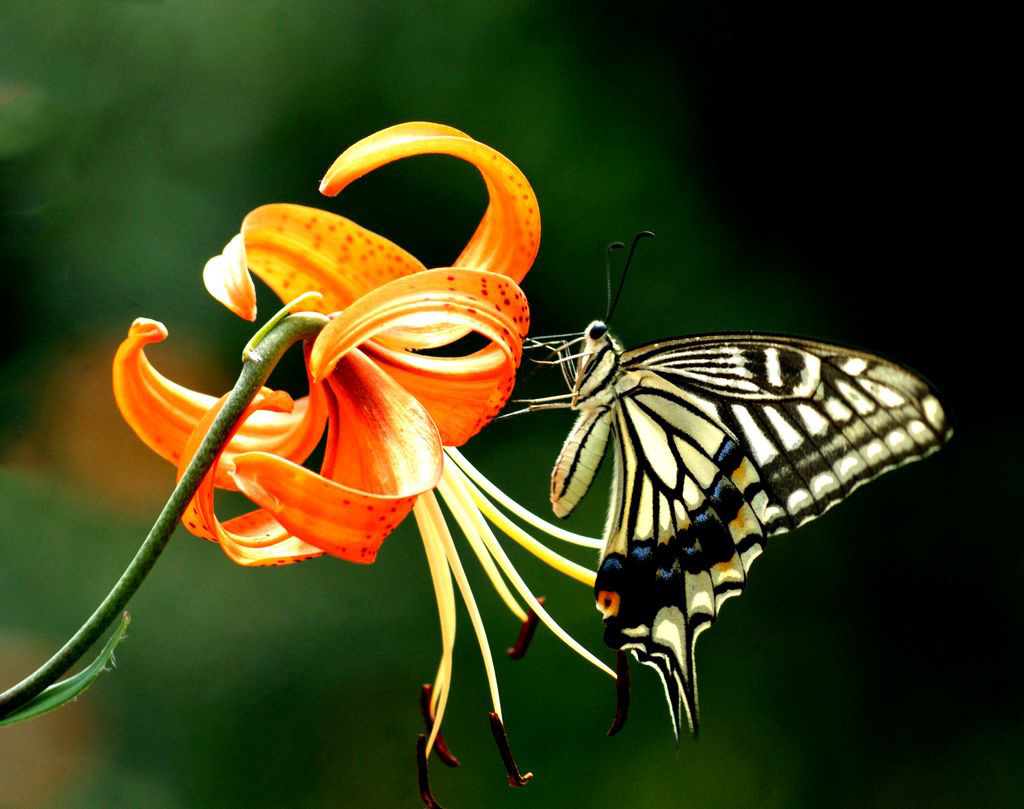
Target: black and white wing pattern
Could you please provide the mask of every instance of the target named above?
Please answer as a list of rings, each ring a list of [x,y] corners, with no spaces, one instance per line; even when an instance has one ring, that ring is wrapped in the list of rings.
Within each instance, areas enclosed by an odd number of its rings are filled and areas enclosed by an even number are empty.
[[[598,608],[604,613],[608,645],[633,651],[640,661],[654,667],[663,679],[677,736],[684,711],[693,731],[697,725],[697,690],[693,659],[696,637],[714,621],[724,601],[742,591],[752,562],[764,550],[766,538],[819,516],[865,482],[890,469],[936,451],[952,434],[942,406],[927,383],[903,368],[870,354],[822,343],[786,337],[728,334],[660,341],[621,353],[610,416],[616,471],[605,546],[595,586]]]

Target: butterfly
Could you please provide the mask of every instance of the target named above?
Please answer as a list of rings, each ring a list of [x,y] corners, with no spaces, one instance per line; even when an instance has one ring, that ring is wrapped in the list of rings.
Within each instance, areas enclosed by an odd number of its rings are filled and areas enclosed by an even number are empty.
[[[724,602],[743,591],[752,562],[763,552],[768,537],[788,531],[824,513],[864,483],[889,470],[934,452],[953,435],[940,399],[924,380],[899,365],[865,352],[805,339],[748,333],[713,334],[661,340],[627,350],[611,335],[604,320],[596,320],[576,339],[556,345],[571,392],[532,409],[567,405],[580,414],[559,455],[551,477],[551,502],[556,516],[567,517],[590,487],[610,443],[614,454],[613,488],[594,593],[605,624],[604,642],[654,668],[663,681],[677,743],[684,716],[695,734],[698,715],[694,651],[696,639],[716,618]]]

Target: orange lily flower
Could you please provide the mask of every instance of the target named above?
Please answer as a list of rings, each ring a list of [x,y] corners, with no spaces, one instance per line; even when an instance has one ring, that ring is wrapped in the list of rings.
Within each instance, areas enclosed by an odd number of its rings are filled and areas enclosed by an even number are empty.
[[[252,270],[285,301],[312,290],[322,294],[320,302],[307,308],[336,316],[318,337],[309,355],[310,394],[292,405],[278,399],[273,411],[268,400],[241,425],[183,521],[190,532],[217,541],[234,561],[248,565],[280,564],[327,552],[355,562],[372,562],[382,541],[411,508],[416,496],[435,487],[441,473],[441,445],[462,445],[501,409],[512,388],[529,319],[525,298],[517,285],[535,258],[539,237],[537,205],[526,179],[508,159],[452,128],[419,123],[392,127],[354,144],[330,169],[321,187],[328,195],[381,164],[413,154],[442,152],[469,160],[481,170],[492,199],[482,222],[453,268],[430,270],[395,244],[338,215],[297,205],[277,204],[257,208],[245,218],[240,234],[205,267],[204,279],[211,294],[249,321],[257,317]],[[118,352],[114,370],[114,394],[127,421],[147,445],[178,466],[180,476],[218,408],[211,397],[181,388],[160,375],[145,358],[144,345],[166,339],[166,330],[155,321],[138,320]],[[261,509],[221,524],[212,513],[213,486],[244,491]],[[437,357],[412,352],[447,345],[472,330],[491,340],[487,348],[462,357]],[[326,455],[319,475],[300,466],[319,442],[326,422],[328,434]]]
[[[203,270],[208,291],[235,313],[252,321],[257,315],[251,270],[285,302],[312,291],[322,296],[309,308],[331,318],[306,352],[310,394],[294,401],[287,394],[265,390],[251,405],[185,513],[183,523],[192,534],[216,541],[232,560],[243,565],[284,564],[326,553],[356,562],[371,563],[386,536],[413,509],[419,525],[438,600],[444,653],[426,711],[429,730],[426,753],[435,745],[450,687],[455,626],[453,575],[465,601],[481,647],[498,723],[502,714],[486,634],[456,550],[433,490],[440,492],[501,598],[521,621],[541,619],[569,645],[611,676],[613,672],[560,629],[523,582],[488,526],[488,519],[547,563],[591,587],[595,573],[542,546],[495,507],[490,498],[555,537],[596,548],[600,540],[568,533],[530,514],[501,494],[456,450],[497,414],[511,394],[529,323],[527,301],[518,286],[537,254],[540,230],[537,202],[525,177],[509,159],[456,129],[429,123],[409,123],[385,129],[353,145],[328,169],[320,191],[334,196],[349,183],[385,163],[417,154],[441,153],[465,159],[481,171],[490,201],[478,228],[452,267],[428,269],[397,245],[334,213],[290,204],[265,205],[245,216],[240,232]],[[180,478],[224,400],[178,386],[160,374],[145,357],[145,346],[166,339],[167,330],[154,320],[138,319],[117,352],[114,364],[114,395],[125,419],[146,444],[176,466]],[[215,488],[241,490],[258,508],[222,523],[214,513]],[[472,331],[487,339],[487,346],[459,357],[426,353],[452,344]],[[327,429],[327,442],[319,473],[302,466]],[[503,574],[532,609],[532,619],[507,587]]]

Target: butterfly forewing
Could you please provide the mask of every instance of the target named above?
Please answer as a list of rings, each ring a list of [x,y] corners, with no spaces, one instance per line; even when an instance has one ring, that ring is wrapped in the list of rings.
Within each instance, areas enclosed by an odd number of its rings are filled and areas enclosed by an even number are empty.
[[[942,407],[925,382],[908,371],[873,355],[809,340],[741,334],[727,334],[662,341],[620,353],[616,370],[607,377],[606,390],[590,394],[604,404],[588,412],[586,405],[556,467],[560,488],[571,493],[573,506],[592,480],[597,448],[581,429],[606,420],[611,432],[616,468],[605,545],[595,587],[609,645],[630,650],[661,674],[677,734],[684,712],[692,729],[696,729],[697,697],[693,658],[695,639],[715,619],[723,601],[742,591],[751,563],[763,551],[766,536],[790,529],[825,512],[869,478],[936,450],[951,435]],[[607,338],[586,344],[593,356],[613,345]]]
[[[772,502],[763,520],[770,534],[791,528],[823,513],[861,484],[892,467],[922,457],[940,446],[950,433],[942,407],[925,382],[901,367],[873,355],[818,342],[778,337],[725,335],[663,342],[624,353],[620,365],[624,374],[649,372],[696,398],[709,416],[743,446],[760,473],[764,488]]]

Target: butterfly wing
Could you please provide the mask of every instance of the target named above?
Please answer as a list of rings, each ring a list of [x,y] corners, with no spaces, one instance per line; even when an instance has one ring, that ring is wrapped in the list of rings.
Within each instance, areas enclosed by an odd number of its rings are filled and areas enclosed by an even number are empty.
[[[697,693],[693,659],[696,636],[714,621],[724,600],[742,591],[751,564],[764,548],[765,537],[790,529],[822,513],[869,479],[937,449],[951,435],[941,404],[924,381],[900,367],[872,355],[822,343],[782,337],[719,335],[654,343],[623,353],[613,427],[617,473],[604,553],[595,588],[609,645],[630,650],[662,676],[677,735],[684,711],[693,731],[697,723]]]
[[[559,455],[552,473],[550,495],[554,514],[560,518],[568,516],[591,485],[604,456],[611,424],[612,409],[609,405],[583,409],[567,438]]]

